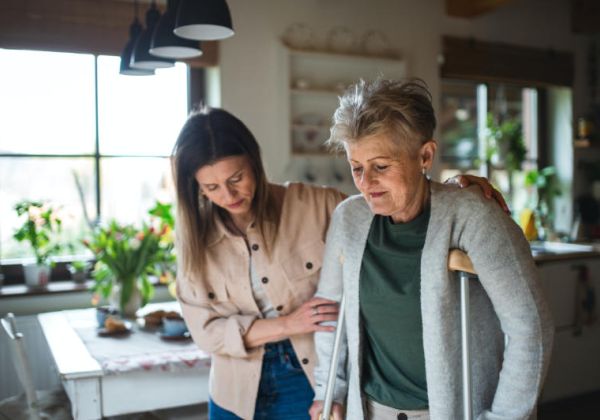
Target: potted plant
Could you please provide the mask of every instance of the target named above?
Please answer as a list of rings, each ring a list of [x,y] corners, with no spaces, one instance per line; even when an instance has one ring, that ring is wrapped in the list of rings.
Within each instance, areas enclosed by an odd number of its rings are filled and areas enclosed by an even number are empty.
[[[82,283],[86,280],[90,266],[90,262],[85,260],[75,260],[67,264],[67,270],[69,271],[74,282],[78,283]]]
[[[36,287],[45,286],[48,282],[53,262],[50,261],[50,257],[57,254],[61,248],[58,237],[62,229],[62,222],[57,213],[57,210],[47,203],[38,201],[30,201],[26,200],[15,204],[15,209],[19,218],[23,220],[22,225],[14,232],[13,236],[18,242],[27,241],[33,251],[35,258],[35,263],[24,263],[23,266],[26,285],[30,287]]]
[[[552,166],[548,166],[538,170],[536,169],[528,171],[525,175],[525,186],[534,187],[532,205],[534,213],[538,239],[543,240],[547,240],[551,238],[553,233],[554,205],[553,207],[554,198],[562,193],[557,175],[556,168]]]
[[[487,118],[487,143],[486,158],[489,165],[506,169],[508,176],[508,195],[510,200],[513,192],[513,174],[521,170],[527,154],[527,150],[524,142],[523,135],[522,123],[516,119],[506,118],[500,122],[496,121],[492,113],[488,113]]]
[[[121,224],[113,220],[105,226],[99,226],[93,232],[90,239],[84,241],[84,245],[90,249],[95,256],[96,262],[92,275],[95,281],[92,291],[108,299],[119,308],[123,316],[134,317],[137,310],[148,302],[154,294],[154,288],[149,276],[154,275],[160,278],[166,270],[170,270],[174,261],[172,233],[169,224],[162,219],[156,218],[149,223],[145,222],[139,227],[129,224]]]

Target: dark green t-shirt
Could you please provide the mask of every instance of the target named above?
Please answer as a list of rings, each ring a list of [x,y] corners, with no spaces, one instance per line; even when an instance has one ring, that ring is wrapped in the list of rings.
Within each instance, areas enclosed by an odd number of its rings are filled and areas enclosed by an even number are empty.
[[[414,410],[428,408],[428,401],[424,355],[420,295],[421,274],[420,269],[421,255],[425,240],[430,213],[428,207],[422,213],[410,222],[394,224],[390,218],[385,216],[375,216],[371,225],[361,267],[359,292],[360,296],[360,311],[365,333],[363,361],[363,391],[372,399],[382,404],[399,409]]]

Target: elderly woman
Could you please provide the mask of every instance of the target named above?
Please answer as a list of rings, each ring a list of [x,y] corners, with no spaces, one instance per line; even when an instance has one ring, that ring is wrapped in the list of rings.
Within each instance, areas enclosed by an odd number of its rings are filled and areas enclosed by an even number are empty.
[[[535,417],[536,402],[542,386],[550,357],[553,329],[528,244],[518,226],[494,203],[484,199],[472,188],[461,190],[430,181],[426,172],[432,167],[437,144],[432,138],[436,123],[430,94],[422,81],[406,82],[379,80],[374,82],[361,82],[347,90],[335,114],[330,142],[345,149],[359,195],[348,198],[337,207],[331,221],[317,296],[339,301],[343,290],[346,297],[346,325],[334,397],[333,416],[340,419],[344,402],[348,419],[456,419],[461,417],[460,336],[460,316],[458,282],[454,281],[447,269],[448,249],[459,248],[469,254],[480,280],[471,287],[471,329],[472,339],[473,414],[480,419],[526,419]],[[319,362],[315,370],[316,396],[310,411],[313,420],[321,413],[334,333],[317,331],[315,338]],[[508,337],[506,347],[502,332]]]

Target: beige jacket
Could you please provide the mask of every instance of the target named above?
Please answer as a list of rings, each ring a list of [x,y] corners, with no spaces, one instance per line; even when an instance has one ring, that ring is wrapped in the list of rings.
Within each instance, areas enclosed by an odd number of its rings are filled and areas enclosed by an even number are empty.
[[[200,348],[212,354],[210,382],[210,396],[216,404],[245,419],[252,419],[254,411],[262,365],[263,347],[245,349],[243,337],[252,324],[261,314],[253,298],[249,270],[249,253],[242,237],[232,236],[219,221],[217,234],[208,244],[206,278],[178,279],[177,283],[178,297],[184,317],[194,340]],[[266,293],[274,307],[282,315],[289,314],[314,295],[319,277],[324,249],[324,241],[332,212],[343,197],[337,190],[295,183],[286,186],[271,185],[273,192],[284,199],[277,241],[270,260],[264,252],[264,244],[257,230],[250,225],[247,234],[257,275],[261,278]],[[313,371],[316,359],[312,333],[290,337],[293,347],[310,381],[314,386]]]

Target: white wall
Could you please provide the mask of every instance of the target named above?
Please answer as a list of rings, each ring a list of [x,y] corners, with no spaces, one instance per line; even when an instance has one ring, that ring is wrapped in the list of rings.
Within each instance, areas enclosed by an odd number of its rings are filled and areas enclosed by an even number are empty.
[[[345,26],[358,36],[372,29],[382,31],[407,60],[409,75],[423,78],[429,85],[436,102],[438,97],[440,81],[437,59],[441,51],[441,35],[453,35],[483,40],[570,51],[575,51],[577,42],[570,29],[570,9],[568,0],[516,0],[494,12],[474,19],[449,18],[445,14],[444,0],[229,0],[236,32],[235,36],[222,42],[220,52],[222,91],[222,106],[242,119],[255,134],[262,147],[266,168],[272,180],[281,182],[287,161],[280,157],[288,155],[276,119],[288,117],[280,114],[277,91],[279,82],[277,47],[281,36],[289,25],[297,22],[310,25],[318,39],[324,40],[329,30],[338,26]]]

